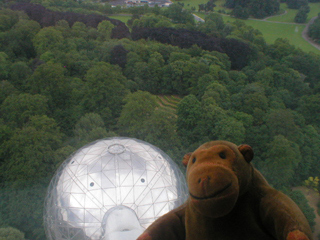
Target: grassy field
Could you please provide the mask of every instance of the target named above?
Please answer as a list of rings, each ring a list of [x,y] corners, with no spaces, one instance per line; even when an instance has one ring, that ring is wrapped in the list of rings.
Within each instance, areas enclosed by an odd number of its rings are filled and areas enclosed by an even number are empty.
[[[294,22],[294,18],[298,11],[299,10],[289,9],[285,3],[282,3],[280,7],[282,10],[287,11],[287,13],[283,15],[279,16],[275,16],[268,19],[268,21],[283,22]],[[312,18],[312,17],[317,16],[320,11],[320,3],[309,3],[310,9],[310,11],[308,15],[307,22]]]
[[[304,40],[301,34],[306,25],[302,24],[294,24],[293,20],[296,14],[297,10],[288,9],[286,4],[281,4],[281,8],[282,12],[286,9],[287,13],[281,16],[277,16],[270,18],[266,21],[262,21],[256,19],[240,20],[260,31],[261,31],[265,39],[268,44],[272,44],[278,38],[287,38],[291,44],[295,45],[297,48],[301,48],[303,51],[310,52],[314,52],[320,54],[320,50],[319,50]],[[309,3],[310,8],[310,12],[308,15],[309,20],[320,12],[320,3]],[[239,20],[226,15],[222,15],[225,22]],[[202,13],[197,13],[200,17],[204,18],[206,14]],[[223,0],[219,0],[218,5],[222,6],[224,1]],[[282,23],[275,23],[277,22],[284,22]],[[198,0],[199,2],[204,0]]]
[[[265,39],[268,44],[272,44],[278,38],[287,38],[291,44],[296,46],[296,47],[301,49],[306,52],[314,52],[320,54],[320,51],[314,47],[305,40],[304,40],[302,36],[302,32],[306,25],[296,24],[276,23],[254,20],[250,19],[248,20],[244,20],[245,23],[262,32]],[[229,16],[223,16],[225,22],[231,21],[235,21],[236,19]]]
[[[110,18],[119,20],[125,23],[126,25],[127,23],[127,22],[130,18],[131,20],[131,16],[127,15],[109,15],[108,17]]]
[[[281,16],[277,16],[269,18],[268,21],[263,21],[254,19],[242,20],[248,25],[252,26],[252,27],[261,31],[265,39],[268,44],[272,44],[278,38],[287,38],[291,44],[292,44],[306,52],[314,52],[320,54],[320,51],[304,40],[301,34],[306,25],[298,24],[288,24],[292,23],[297,10],[288,9],[286,4],[281,3],[281,11],[287,11],[287,13]],[[189,9],[193,6],[198,10],[198,4],[206,3],[209,0],[181,0],[180,2],[184,3],[185,8]],[[320,3],[309,3],[310,8],[310,12],[308,15],[308,20],[315,16],[317,16],[320,11]],[[111,15],[110,18],[117,19],[125,23],[131,18],[131,16],[119,15]],[[214,9],[217,11],[220,10],[231,11],[223,7],[225,0],[218,0],[214,3],[218,6]],[[226,15],[222,15],[225,22],[238,20]],[[195,13],[199,16],[203,18],[205,17],[205,13]],[[276,22],[284,22],[282,23],[274,23]]]

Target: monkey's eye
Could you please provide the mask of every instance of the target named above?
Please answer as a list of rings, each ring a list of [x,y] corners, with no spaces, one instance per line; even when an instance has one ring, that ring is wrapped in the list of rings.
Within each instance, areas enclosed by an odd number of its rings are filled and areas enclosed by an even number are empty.
[[[220,152],[219,155],[220,158],[225,159],[226,159],[226,154],[224,152]]]
[[[195,157],[192,159],[192,163],[195,163],[196,162],[196,158]]]

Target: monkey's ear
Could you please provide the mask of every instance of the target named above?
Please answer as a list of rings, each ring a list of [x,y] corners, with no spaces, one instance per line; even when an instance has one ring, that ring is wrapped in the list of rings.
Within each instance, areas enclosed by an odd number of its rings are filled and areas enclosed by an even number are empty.
[[[185,154],[183,158],[182,162],[185,167],[187,166],[190,158],[192,154],[192,152]]]
[[[249,163],[253,159],[254,155],[253,149],[249,145],[243,144],[238,147],[238,149],[243,156],[245,160]]]

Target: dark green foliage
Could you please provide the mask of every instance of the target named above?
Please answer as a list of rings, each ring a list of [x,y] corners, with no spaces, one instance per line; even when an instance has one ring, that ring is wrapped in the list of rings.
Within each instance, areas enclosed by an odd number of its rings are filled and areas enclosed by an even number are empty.
[[[249,18],[249,11],[248,9],[243,7],[239,5],[237,5],[233,10],[231,13],[231,16],[233,16],[237,18],[244,19],[244,20]]]
[[[173,20],[172,21],[175,23],[188,24],[186,23],[193,24],[194,24],[194,17],[186,10],[179,4],[173,3],[175,4],[171,4],[168,8],[164,10],[163,15],[168,18]]]
[[[286,0],[286,2],[289,8],[294,9],[298,9],[302,7],[303,6],[309,5],[308,4],[308,0]]]
[[[317,41],[319,41],[320,37],[320,18],[318,17],[319,18],[315,19],[314,23],[310,25],[308,31],[308,35],[313,39]]]
[[[307,18],[307,14],[309,13],[310,9],[311,8],[307,5],[300,7],[298,12],[294,19],[295,22],[298,23],[305,23]]]
[[[207,12],[214,11],[214,7],[217,5],[214,4],[214,0],[210,0],[205,4],[200,4],[198,5],[199,7],[198,11],[200,12],[202,11]]]
[[[231,8],[233,9],[232,14],[234,17],[242,19],[247,19],[250,15],[256,18],[265,18],[265,17],[273,15],[279,11],[280,7],[280,3],[276,0],[268,0],[264,1],[256,0],[243,0],[239,1],[231,0],[227,0],[225,4],[226,8]]]

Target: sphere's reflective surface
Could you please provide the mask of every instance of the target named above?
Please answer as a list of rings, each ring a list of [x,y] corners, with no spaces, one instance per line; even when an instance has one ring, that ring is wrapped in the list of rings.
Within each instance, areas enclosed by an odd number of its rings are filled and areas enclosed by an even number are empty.
[[[185,179],[178,167],[164,152],[148,143],[139,140],[128,138],[110,138],[97,141],[80,149],[63,163],[50,183],[45,204],[44,222],[48,239],[113,239],[107,236],[109,229],[117,229],[122,232],[129,231],[136,232],[137,225],[142,226],[141,230],[147,227],[156,219],[184,202],[187,197],[187,191]],[[128,219],[128,225],[121,220],[123,226],[116,226],[117,219]]]

